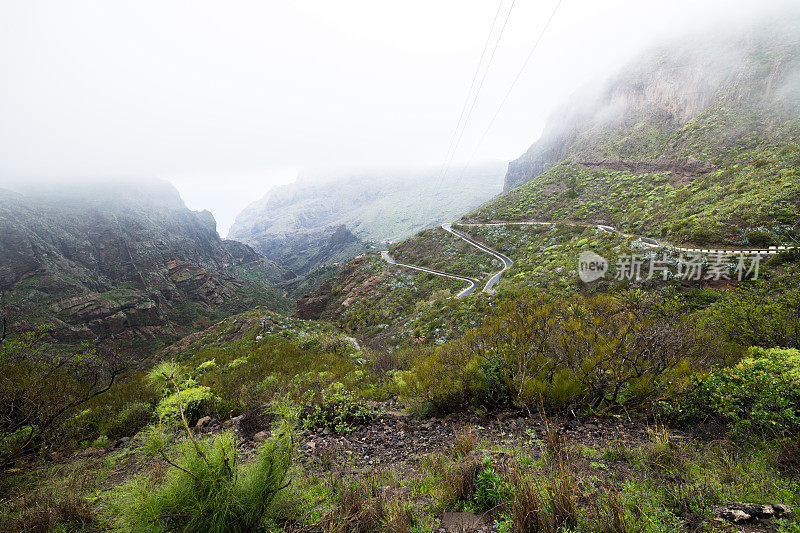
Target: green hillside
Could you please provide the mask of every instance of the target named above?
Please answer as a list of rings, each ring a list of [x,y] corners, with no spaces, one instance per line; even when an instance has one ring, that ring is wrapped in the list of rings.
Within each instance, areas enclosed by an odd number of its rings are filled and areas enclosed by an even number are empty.
[[[687,179],[676,178],[673,173],[641,173],[604,169],[592,170],[567,160],[467,216],[463,220],[476,222],[527,220],[548,221],[571,221],[608,224],[623,230],[676,243],[747,245],[781,244],[795,242],[800,228],[800,144],[786,144],[780,147],[771,147],[743,152],[722,167],[695,178]]]
[[[62,225],[65,206],[49,207],[50,217],[31,216],[0,196],[0,248],[17,259],[0,274],[16,305],[39,302],[35,312],[83,320],[88,301],[100,309],[90,331],[119,323],[121,310],[135,333],[159,333],[130,323],[139,313],[165,329],[183,325],[196,331],[131,366],[121,357],[101,357],[90,343],[56,347],[45,332],[18,324],[0,344],[0,531],[37,531],[501,533],[660,533],[712,531],[800,532],[800,50],[795,17],[741,34],[691,40],[645,55],[586,97],[576,97],[523,156],[509,164],[505,193],[444,230],[427,217],[424,230],[398,243],[383,243],[398,266],[339,219],[351,216],[383,233],[416,226],[404,214],[429,215],[430,201],[412,205],[413,191],[436,189],[431,183],[399,195],[398,213],[383,217],[392,199],[356,181],[337,198],[320,190],[308,204],[287,189],[287,210],[273,214],[269,198],[249,208],[237,223],[253,242],[308,269],[328,263],[303,279],[260,257],[246,244],[221,241],[207,215],[158,205],[135,211],[98,238],[89,222],[78,232],[60,232],[94,211],[83,209]],[[54,312],[56,282],[76,284],[85,296]],[[473,293],[463,295],[464,281],[408,268],[409,264],[481,280]],[[281,302],[313,289],[298,299],[294,317],[281,314]],[[367,208],[352,214],[348,207],[362,193],[372,197]],[[8,238],[20,226],[31,240]],[[52,299],[31,298],[49,288]],[[96,245],[75,244],[88,235]],[[337,260],[368,248],[350,261]]]

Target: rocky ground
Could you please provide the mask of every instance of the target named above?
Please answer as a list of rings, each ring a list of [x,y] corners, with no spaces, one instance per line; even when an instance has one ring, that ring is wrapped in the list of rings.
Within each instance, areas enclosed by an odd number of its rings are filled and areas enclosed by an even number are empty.
[[[359,479],[383,484],[391,471],[404,480],[422,477],[426,461],[438,455],[449,454],[468,431],[474,438],[473,447],[465,456],[481,459],[489,457],[498,470],[508,472],[515,468],[531,474],[535,474],[534,460],[546,452],[550,434],[558,434],[569,452],[571,467],[579,479],[594,479],[590,488],[580,488],[578,504],[590,508],[599,491],[616,487],[632,476],[643,475],[628,462],[594,454],[590,450],[614,449],[631,450],[647,447],[652,440],[656,425],[645,420],[549,417],[509,410],[490,413],[482,416],[466,413],[454,414],[439,418],[417,419],[400,410],[394,401],[373,405],[384,413],[370,425],[361,426],[346,434],[337,434],[329,430],[300,430],[298,437],[296,461],[308,475],[330,480]],[[385,500],[404,500],[414,507],[426,508],[439,522],[438,531],[448,533],[477,531],[490,532],[497,531],[492,513],[444,512],[436,511],[436,503],[413,493],[405,483],[383,485],[378,493]],[[793,510],[775,501],[773,506],[742,502],[726,502],[714,508],[713,528],[730,531],[778,531],[773,518],[790,515]],[[241,436],[243,461],[252,456],[259,443],[270,436],[267,421],[247,421],[243,415],[223,422],[209,417],[200,418],[194,429],[195,434],[208,435],[231,429]],[[105,483],[106,488],[112,487],[143,468],[132,453],[118,462]],[[670,438],[679,446],[689,448],[706,446],[711,429],[690,431],[669,430]],[[79,453],[79,458],[101,461],[110,450],[90,448]],[[649,473],[660,483],[674,485],[684,483],[671,473]],[[113,450],[136,446],[136,438],[119,440],[111,445]]]
[[[549,417],[509,410],[490,413],[482,416],[467,413],[453,414],[441,418],[417,419],[400,410],[394,401],[374,405],[384,414],[372,424],[356,428],[348,434],[336,434],[329,430],[300,430],[298,462],[307,470],[321,476],[330,475],[371,479],[379,478],[382,472],[394,470],[406,478],[418,475],[424,458],[450,451],[464,432],[469,431],[476,437],[476,448],[468,453],[480,458],[489,457],[499,469],[507,471],[518,464],[516,456],[521,453],[536,456],[545,453],[549,432],[560,435],[567,448],[573,450],[573,467],[582,476],[600,478],[592,494],[584,494],[579,498],[587,507],[595,492],[604,487],[614,487],[636,472],[625,461],[607,461],[599,472],[597,463],[580,450],[598,450],[616,446],[630,450],[647,446],[651,441],[656,425],[645,420]],[[792,508],[779,504],[765,505],[737,502],[728,502],[715,508],[714,528],[735,531],[777,531],[773,518],[791,514]],[[440,516],[441,523],[440,532],[496,531],[492,514],[477,515],[466,512],[442,512]],[[681,446],[692,446],[707,441],[714,433],[714,428],[704,427],[691,431],[670,430],[670,437]],[[384,499],[397,498],[406,499],[413,505],[431,506],[432,502],[412,496],[407,487],[384,486],[381,493]],[[252,450],[258,442],[269,436],[266,430],[256,434],[245,442],[244,448]],[[682,482],[665,474],[664,483]],[[534,469],[523,466],[523,471]]]
[[[337,435],[328,430],[319,430],[315,433],[305,430],[301,431],[301,461],[309,463],[318,462],[320,455],[330,453],[331,448],[346,456],[359,470],[366,471],[387,465],[400,466],[411,464],[424,455],[443,450],[452,445],[457,433],[470,428],[481,441],[501,442],[526,441],[533,447],[547,439],[547,425],[561,433],[569,440],[588,446],[602,446],[617,442],[633,444],[645,442],[648,438],[647,425],[626,420],[572,419],[545,419],[539,415],[530,416],[520,411],[502,411],[481,416],[464,413],[423,420],[416,419],[398,409],[390,402],[377,405],[383,408],[383,416],[372,425],[359,427],[347,435]]]

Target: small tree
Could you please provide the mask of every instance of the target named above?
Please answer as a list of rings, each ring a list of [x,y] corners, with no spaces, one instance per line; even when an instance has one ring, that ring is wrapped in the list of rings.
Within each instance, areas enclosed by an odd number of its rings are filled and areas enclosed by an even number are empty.
[[[280,425],[259,449],[250,465],[238,464],[236,440],[229,432],[206,439],[197,439],[192,433],[185,416],[181,390],[172,376],[165,373],[163,377],[173,385],[178,399],[177,404],[186,438],[173,447],[168,446],[168,439],[161,426],[153,428],[144,436],[145,445],[171,466],[163,479],[156,480],[149,474],[139,475],[124,486],[117,501],[121,516],[132,530],[207,532],[246,532],[260,530],[265,518],[273,508],[276,497],[291,484],[289,476],[294,446],[293,430],[296,413],[284,406]]]
[[[83,405],[91,399],[109,390],[123,369],[99,357],[94,350],[89,348],[65,354],[57,354],[46,340],[46,328],[25,333],[13,339],[6,338],[0,346],[0,471],[24,455],[35,452],[43,445],[57,440],[61,425]]]
[[[568,188],[567,191],[567,198],[577,198],[578,194],[577,183],[577,177],[573,174],[567,177],[566,182]]]

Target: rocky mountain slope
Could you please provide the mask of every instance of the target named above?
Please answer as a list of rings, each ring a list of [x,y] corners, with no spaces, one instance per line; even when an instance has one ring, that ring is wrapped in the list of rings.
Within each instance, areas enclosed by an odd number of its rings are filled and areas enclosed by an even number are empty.
[[[798,144],[800,140],[800,38],[796,31],[800,15],[755,26],[740,34],[692,39],[645,55],[592,96],[579,95],[550,123],[544,135],[520,158],[510,164],[505,184],[506,194],[467,217],[472,220],[570,220],[613,225],[629,231],[678,243],[745,245],[793,242],[800,227],[800,175],[798,171]]]
[[[649,53],[628,67],[593,98],[582,98],[549,125],[543,137],[522,157],[509,165],[505,193],[464,217],[464,222],[538,220],[555,222],[553,226],[462,227],[478,240],[514,259],[514,266],[504,273],[492,304],[514,297],[513,291],[525,286],[570,292],[584,289],[575,271],[577,257],[588,249],[607,257],[613,266],[616,256],[638,252],[634,239],[599,231],[596,224],[608,224],[634,236],[648,236],[666,243],[741,248],[798,243],[800,235],[800,38],[789,22],[754,27],[740,34],[684,41],[672,47]],[[443,287],[430,287],[411,298],[409,287],[431,285],[428,275],[386,266],[375,253],[345,266],[334,280],[298,302],[298,316],[330,318],[369,343],[373,338],[382,343],[446,341],[475,324],[488,302],[484,294],[458,299],[444,298]],[[430,231],[417,234],[393,249],[397,259],[413,264],[432,265],[452,274],[490,259],[474,251],[457,251],[454,239],[435,242]],[[361,289],[369,298],[388,303],[376,317],[359,308],[358,299],[348,300]],[[669,289],[685,292],[686,299],[708,286],[701,281],[690,285],[675,279]],[[777,260],[763,267],[764,276],[787,276]],[[609,279],[594,290],[616,291],[625,289]],[[408,276],[409,280],[392,279],[388,274]],[[475,277],[487,269],[470,270]]]
[[[505,193],[527,182],[567,159],[588,169],[601,167],[638,173],[670,172],[675,178],[693,179],[725,164],[736,153],[759,144],[765,137],[784,142],[797,141],[797,119],[800,106],[800,39],[796,30],[800,16],[794,15],[780,20],[768,19],[746,29],[730,28],[727,33],[708,36],[692,36],[652,51],[625,67],[608,81],[574,95],[549,121],[541,138],[521,157],[510,163],[504,186]]]
[[[321,178],[308,177],[299,179],[297,183],[277,188],[241,212],[228,237],[249,244],[268,258],[274,260],[300,274],[305,274],[322,265],[347,260],[368,249],[371,241],[395,241],[409,236],[422,229],[448,221],[481,204],[500,192],[502,180],[502,166],[499,162],[480,165],[462,172],[453,170],[442,181],[439,168],[390,170],[374,169]]]
[[[281,310],[286,304],[272,287],[292,274],[264,259],[251,248],[239,242],[222,240],[216,232],[216,223],[209,211],[193,212],[186,208],[177,191],[168,182],[142,181],[135,184],[89,184],[31,192],[24,195],[6,190],[0,191],[0,281],[4,310],[13,328],[21,329],[37,324],[51,324],[55,335],[68,339],[102,337],[146,337],[198,327],[227,314],[263,303]]]

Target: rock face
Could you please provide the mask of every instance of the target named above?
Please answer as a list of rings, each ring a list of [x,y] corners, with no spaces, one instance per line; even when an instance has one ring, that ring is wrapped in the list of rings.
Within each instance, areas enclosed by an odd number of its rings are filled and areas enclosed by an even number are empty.
[[[285,265],[301,276],[323,265],[346,261],[368,249],[371,242],[394,241],[412,235],[419,230],[449,221],[495,196],[501,189],[503,166],[500,162],[473,167],[464,171],[452,171],[442,180],[440,168],[420,169],[377,169],[317,177],[303,177],[296,183],[274,189],[239,213],[228,237],[247,243],[270,259]]]
[[[655,50],[622,69],[620,74],[598,87],[578,93],[549,120],[541,137],[524,155],[509,164],[504,185],[504,193],[547,171],[562,160],[569,160],[595,168],[603,167],[640,172],[676,171],[688,177],[711,170],[716,157],[732,147],[740,147],[759,137],[780,135],[780,122],[796,115],[800,97],[799,68],[800,46],[796,30],[800,17],[795,15],[779,20],[770,20],[737,35],[706,36],[678,43]],[[687,156],[702,153],[704,160],[687,161]],[[699,118],[703,123],[701,128],[691,127]],[[706,147],[702,139],[714,139]]]
[[[716,513],[720,519],[737,524],[743,524],[767,519],[788,517],[792,515],[793,510],[790,506],[781,504],[762,504],[750,503],[730,502],[724,506],[718,507]]]
[[[358,267],[366,263],[373,264],[367,256],[363,255],[356,257],[350,262],[334,277],[330,278],[324,282],[314,291],[297,299],[295,317],[314,320],[323,319],[334,319],[342,314],[343,310],[349,307],[354,301],[377,291],[385,277],[385,273],[381,271],[373,271],[372,268],[362,269]],[[380,267],[385,267],[381,260],[377,260]]]
[[[213,217],[209,212],[193,212],[186,208],[176,190],[167,182],[146,181],[135,184],[98,184],[31,192],[24,195],[0,190],[0,286],[9,318],[18,330],[42,322],[55,326],[54,334],[67,338],[83,338],[137,334],[149,336],[157,334],[159,328],[176,326],[191,327],[194,321],[260,304],[284,305],[270,287],[293,274],[267,261],[245,244],[219,239]]]
[[[295,317],[314,320],[321,318],[333,296],[332,291],[332,280],[325,281],[315,292],[303,296],[297,300]]]

